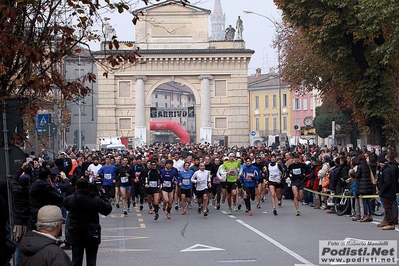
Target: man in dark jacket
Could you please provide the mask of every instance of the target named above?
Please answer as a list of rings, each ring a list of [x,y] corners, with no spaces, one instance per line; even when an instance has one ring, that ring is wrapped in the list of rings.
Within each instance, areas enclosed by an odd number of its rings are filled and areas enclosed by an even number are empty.
[[[32,177],[24,171],[28,168],[28,164],[26,161],[22,166],[13,176],[10,181],[10,185],[12,193],[13,217],[13,222],[14,224],[12,232],[12,240],[17,243],[19,243],[24,235],[26,234],[29,220],[31,215],[29,199],[29,187]],[[20,266],[20,250],[18,244],[14,255],[16,263],[15,266]]]
[[[76,192],[64,199],[64,206],[69,212],[69,218],[68,233],[66,237],[67,241],[72,247],[72,263],[74,266],[83,264],[84,249],[86,253],[87,266],[95,266],[96,263],[98,247],[101,241],[101,228],[99,222],[99,214],[106,215],[110,214],[112,210],[112,206],[103,191],[97,195],[93,195],[89,189],[89,184],[86,179],[80,178],[75,182]]]
[[[21,253],[22,253],[21,260],[21,265],[35,265],[58,266],[66,266],[71,265],[71,261],[69,257],[59,246],[59,240],[56,238],[61,230],[63,218],[59,207],[54,205],[48,205],[39,209],[37,216],[37,224],[36,224],[38,231],[29,231],[22,239],[20,243]]]
[[[388,163],[388,167],[384,167],[382,173],[382,177],[378,185],[380,191],[380,195],[384,202],[384,206],[386,214],[386,225],[381,228],[384,230],[395,230],[393,207],[398,208],[393,204],[396,199],[396,186],[398,182],[398,164],[393,158],[392,154],[387,154],[384,158],[380,158],[380,163]]]
[[[72,161],[69,157],[65,152],[61,152],[59,155],[59,156],[54,162],[57,167],[58,167],[59,171],[63,171],[66,175],[68,175],[72,168]]]
[[[43,167],[39,169],[38,178],[35,182],[31,184],[30,188],[30,192],[29,199],[30,203],[31,215],[28,226],[28,230],[32,230],[36,229],[35,225],[36,223],[37,213],[40,208],[46,205],[55,205],[61,207],[63,199],[62,195],[53,187],[50,174],[51,174],[50,169],[46,167]]]

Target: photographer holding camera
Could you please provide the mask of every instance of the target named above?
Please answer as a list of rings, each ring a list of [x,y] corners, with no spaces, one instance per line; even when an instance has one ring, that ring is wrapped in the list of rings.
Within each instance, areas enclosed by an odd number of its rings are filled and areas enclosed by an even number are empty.
[[[103,188],[98,195],[93,195],[89,189],[89,184],[87,180],[82,177],[75,182],[76,191],[71,195],[66,197],[64,201],[64,206],[69,212],[69,216],[68,233],[66,237],[67,241],[72,247],[72,265],[82,265],[83,262],[84,250],[86,250],[86,254],[87,266],[95,266],[96,264],[98,247],[101,241],[101,227],[99,221],[99,214],[106,215],[110,214],[112,210],[112,207],[104,193]]]

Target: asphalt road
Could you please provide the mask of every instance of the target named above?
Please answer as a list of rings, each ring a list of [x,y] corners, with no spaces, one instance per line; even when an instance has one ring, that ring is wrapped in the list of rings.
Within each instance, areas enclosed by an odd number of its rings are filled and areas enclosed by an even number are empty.
[[[209,216],[205,217],[197,213],[197,206],[187,211],[187,215],[181,215],[181,208],[178,212],[173,209],[170,220],[166,219],[165,214],[160,209],[160,219],[154,222],[153,215],[148,214],[148,206],[144,205],[144,210],[140,212],[137,207],[132,209],[126,217],[122,215],[122,209],[114,209],[111,215],[101,218],[102,230],[102,242],[99,249],[97,266],[146,265],[163,266],[174,265],[179,266],[218,265],[319,265],[319,240],[342,240],[349,238],[372,240],[398,240],[399,236],[398,228],[394,231],[383,231],[375,225],[381,221],[381,217],[374,217],[374,222],[363,223],[352,222],[348,216],[340,217],[334,214],[327,214],[325,210],[316,210],[308,206],[301,206],[302,216],[296,216],[293,200],[283,200],[283,206],[278,208],[278,216],[273,216],[269,197],[260,209],[256,209],[253,201],[253,216],[248,216],[243,209],[227,216],[227,203],[223,204],[220,210],[216,210],[211,205]]]

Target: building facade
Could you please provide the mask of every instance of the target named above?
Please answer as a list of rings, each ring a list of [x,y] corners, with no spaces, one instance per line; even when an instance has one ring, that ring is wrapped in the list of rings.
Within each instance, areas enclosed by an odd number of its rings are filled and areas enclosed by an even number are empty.
[[[208,26],[210,11],[190,5],[183,6],[180,2],[172,0],[146,7],[135,11],[144,17],[137,22],[135,41],[131,43],[133,47],[122,43],[118,51],[103,50],[94,53],[99,61],[98,67],[98,123],[97,138],[104,136],[118,136],[134,138],[135,146],[151,143],[150,132],[161,127],[151,129],[152,125],[150,117],[150,113],[154,91],[162,84],[170,82],[175,82],[186,85],[191,91],[194,96],[195,122],[196,135],[195,142],[218,142],[222,145],[248,145],[249,141],[248,126],[249,120],[248,115],[249,103],[247,85],[247,74],[249,62],[254,51],[246,48],[244,40],[220,41],[209,41]],[[110,53],[119,53],[132,52],[139,47],[140,56],[135,64],[126,63],[119,68],[109,71],[110,67],[103,58]],[[101,75],[103,71],[108,71],[108,77]]]
[[[290,88],[287,84],[279,84],[278,79],[278,74],[273,71],[267,74],[261,74],[261,69],[257,69],[256,74],[248,77],[248,89],[250,96],[250,123],[251,145],[256,145],[257,142],[265,143],[270,146],[274,143],[276,146],[280,145],[280,142],[285,142],[285,138],[292,136],[293,132],[293,127],[291,127],[292,115],[291,95]]]
[[[98,98],[97,83],[85,83],[91,90],[90,94],[75,101],[71,102],[67,102],[67,106],[70,113],[70,125],[65,128],[64,140],[61,142],[67,146],[74,146],[79,147],[79,128],[81,133],[81,147],[87,147],[90,149],[98,148],[97,131],[97,108]],[[65,76],[67,81],[81,79],[88,73],[97,73],[97,68],[93,58],[88,51],[84,49],[80,49],[81,52],[71,57],[65,58],[64,62]]]
[[[308,90],[303,86],[299,86],[291,91],[292,105],[292,116],[291,127],[295,129],[295,133],[293,137],[295,137],[292,141],[293,144],[301,143],[305,143],[308,139],[312,139],[312,143],[316,136],[316,132],[313,126],[313,118],[315,117],[316,97],[316,90]]]

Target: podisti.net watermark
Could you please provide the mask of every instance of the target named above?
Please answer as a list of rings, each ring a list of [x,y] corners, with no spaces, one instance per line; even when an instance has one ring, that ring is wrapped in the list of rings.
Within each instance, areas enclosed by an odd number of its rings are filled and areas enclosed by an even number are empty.
[[[372,265],[381,264],[397,264],[397,240],[371,240],[349,239],[343,240],[319,240],[319,264],[368,264]]]

